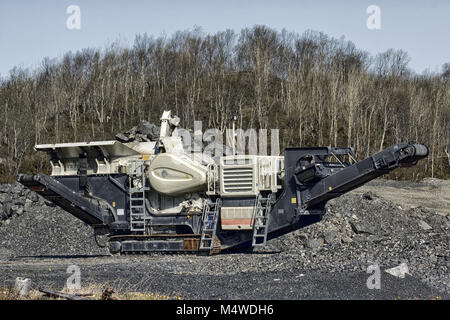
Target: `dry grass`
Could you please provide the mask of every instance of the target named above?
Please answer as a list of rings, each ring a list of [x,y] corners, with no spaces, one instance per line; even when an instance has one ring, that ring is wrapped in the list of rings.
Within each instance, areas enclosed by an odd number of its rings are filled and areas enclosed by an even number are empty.
[[[127,292],[120,292],[110,291],[111,289],[105,284],[91,283],[82,287],[78,290],[72,291],[66,287],[62,290],[52,290],[54,291],[66,294],[76,294],[90,300],[181,300],[181,296],[173,296],[150,292],[149,293],[137,292],[133,291]],[[40,291],[35,289],[31,290],[28,297],[22,297],[13,289],[4,287],[6,288],[0,288],[0,300],[66,300],[65,298],[53,297],[49,297]]]

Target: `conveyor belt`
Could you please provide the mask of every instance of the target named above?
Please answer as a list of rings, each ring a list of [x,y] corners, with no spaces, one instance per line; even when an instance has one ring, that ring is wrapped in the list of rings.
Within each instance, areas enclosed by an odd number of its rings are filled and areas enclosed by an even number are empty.
[[[400,166],[405,165],[411,165],[428,155],[428,148],[420,144],[409,144],[403,143],[394,145],[378,153],[359,162],[340,170],[340,171],[325,178],[316,183],[305,192],[304,199],[304,203],[306,207],[310,207],[337,197],[354,189],[382,175],[386,174]]]
[[[54,203],[84,222],[94,227],[104,227],[102,215],[108,213],[95,202],[82,196],[73,190],[70,189],[55,179],[44,174],[39,174],[35,175],[19,175],[17,180],[31,190],[34,191],[46,199]]]

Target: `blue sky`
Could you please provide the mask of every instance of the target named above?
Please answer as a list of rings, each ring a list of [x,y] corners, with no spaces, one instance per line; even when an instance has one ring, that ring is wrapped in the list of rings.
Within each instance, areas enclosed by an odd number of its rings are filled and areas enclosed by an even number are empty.
[[[131,45],[136,34],[146,32],[150,35],[158,36],[164,34],[171,35],[174,31],[191,29],[195,26],[199,26],[207,33],[230,29],[238,30],[258,24],[263,24],[281,31],[283,28],[300,33],[308,29],[320,31],[337,38],[344,36],[346,40],[351,40],[356,46],[373,54],[392,48],[406,50],[411,58],[409,67],[420,74],[426,69],[439,72],[443,63],[450,62],[450,0],[432,0],[428,1],[412,0],[356,0],[340,1],[280,0],[276,1],[256,0],[185,0],[149,1],[137,0],[36,0],[32,1],[18,0],[0,0],[0,76],[6,77],[14,66],[36,68],[44,57],[58,58],[70,50],[74,51],[87,47],[103,48],[118,39],[125,45]],[[366,10],[369,5],[378,5],[381,10],[381,30],[369,30],[366,26],[367,15]],[[81,30],[68,30],[65,22],[69,16],[66,12],[68,5],[78,5],[81,10]]]

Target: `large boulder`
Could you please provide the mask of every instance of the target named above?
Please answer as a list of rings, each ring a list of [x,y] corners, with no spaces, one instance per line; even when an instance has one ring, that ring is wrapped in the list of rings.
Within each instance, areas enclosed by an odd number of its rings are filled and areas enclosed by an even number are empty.
[[[136,126],[124,133],[120,133],[116,134],[115,138],[119,141],[125,143],[134,141],[143,142],[150,141],[154,141],[158,140],[160,133],[160,127],[145,120],[141,120],[141,122]]]
[[[141,134],[147,136],[150,140],[154,141],[158,139],[160,134],[160,127],[149,122],[145,120],[142,120],[138,125],[136,129],[136,134]]]

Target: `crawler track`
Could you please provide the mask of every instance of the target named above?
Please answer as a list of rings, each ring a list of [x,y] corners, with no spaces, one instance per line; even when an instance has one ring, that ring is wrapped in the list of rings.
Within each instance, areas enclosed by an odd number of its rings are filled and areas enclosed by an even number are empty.
[[[131,254],[142,254],[154,252],[175,253],[197,253],[201,254],[203,253],[211,255],[218,254],[221,250],[220,240],[216,236],[215,238],[214,245],[212,250],[203,252],[199,250],[200,240],[201,234],[170,234],[142,235],[136,234],[138,235],[114,235],[109,237],[110,249],[110,253]]]

